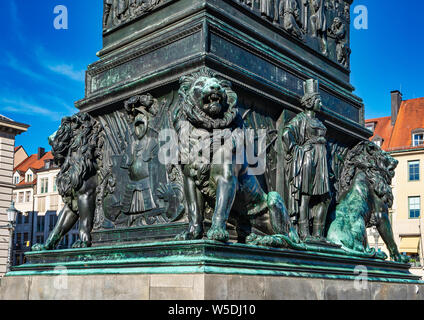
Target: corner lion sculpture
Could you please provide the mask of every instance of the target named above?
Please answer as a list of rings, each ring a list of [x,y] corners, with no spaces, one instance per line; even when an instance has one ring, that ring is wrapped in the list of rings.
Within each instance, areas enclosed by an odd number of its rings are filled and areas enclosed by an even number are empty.
[[[211,215],[212,225],[206,236],[211,240],[225,242],[229,240],[229,234],[226,227],[231,212],[235,212],[236,226],[240,232],[239,240],[262,245],[272,245],[276,242],[283,243],[300,242],[297,233],[292,226],[283,201],[278,193],[272,192],[268,194],[264,192],[255,176],[249,174],[247,160],[237,161],[235,157],[237,145],[240,141],[239,137],[243,130],[242,120],[236,107],[237,101],[237,94],[232,90],[230,82],[218,79],[216,75],[207,69],[203,69],[180,79],[181,86],[179,92],[180,100],[173,113],[173,124],[180,138],[179,150],[181,159],[181,167],[184,177],[184,186],[189,218],[189,229],[177,237],[177,240],[186,240],[199,239],[203,237],[204,212]],[[213,150],[206,161],[200,161],[194,145],[199,142],[198,137],[209,143]],[[223,145],[217,145],[212,136],[218,130],[229,137]],[[279,235],[280,237],[262,237],[263,234],[268,235]],[[241,233],[250,236],[242,240]],[[257,229],[260,235],[254,234]],[[245,224],[242,229],[242,220]]]
[[[369,247],[367,238],[366,227],[376,226],[389,251],[391,257],[394,261],[406,263],[410,259],[401,255],[394,240],[392,229],[388,214],[389,209],[393,203],[393,197],[391,183],[394,176],[398,161],[393,158],[372,142],[365,141],[360,143],[347,153],[341,176],[341,188],[333,222],[330,225],[327,236],[329,241],[342,246],[345,251],[354,256],[373,257],[384,259],[388,258],[385,254]]]
[[[73,248],[91,247],[91,234],[96,205],[96,191],[98,183],[98,173],[102,157],[101,152],[103,137],[100,124],[87,113],[81,113],[72,116],[63,118],[61,125],[58,131],[49,138],[49,142],[52,147],[52,151],[54,158],[56,164],[60,167],[60,171],[57,176],[57,185],[59,194],[61,195],[65,205],[59,215],[58,222],[49,236],[45,244],[36,244],[32,247],[32,251],[50,250],[54,249],[65,235],[69,232],[79,219],[79,235],[80,239],[73,245]]]

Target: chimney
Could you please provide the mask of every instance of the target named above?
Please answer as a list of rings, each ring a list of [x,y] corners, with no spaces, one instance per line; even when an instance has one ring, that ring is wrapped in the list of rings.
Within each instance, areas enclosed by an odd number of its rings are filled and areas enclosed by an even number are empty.
[[[400,91],[396,90],[391,92],[391,122],[392,126],[394,126],[396,122],[398,114],[402,101],[402,94]]]
[[[40,160],[45,154],[46,153],[44,148],[40,147],[38,149],[37,159]]]

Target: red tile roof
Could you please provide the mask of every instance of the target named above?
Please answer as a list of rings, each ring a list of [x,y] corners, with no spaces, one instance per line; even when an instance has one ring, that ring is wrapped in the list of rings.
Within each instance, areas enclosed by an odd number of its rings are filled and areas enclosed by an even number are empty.
[[[21,181],[20,183],[16,185],[16,188],[22,188],[29,187],[33,186],[37,184],[37,179],[35,179],[31,182],[25,182],[25,180]]]
[[[390,117],[385,117],[373,119],[366,120],[365,123],[374,123],[375,127],[374,130],[374,134],[371,138],[372,141],[376,136],[378,136],[383,139],[383,141],[382,148],[385,149],[389,147],[390,140],[393,129],[393,127],[391,124],[391,117],[389,116]]]
[[[424,97],[422,98],[413,99],[402,101],[394,127],[391,124],[391,117],[386,117],[366,120],[365,123],[375,123],[375,128],[374,135],[371,140],[377,135],[384,139],[382,148],[387,151],[404,150],[418,148],[423,148],[423,146],[416,147],[412,147],[412,139],[413,131],[417,129],[424,129]]]
[[[26,172],[29,169],[37,170],[40,169],[44,167],[44,161],[53,159],[53,156],[51,152],[47,152],[41,159],[38,159],[38,155],[36,154],[31,155],[16,167],[15,167],[14,171]]]
[[[392,137],[390,141],[389,149],[412,148],[412,131],[416,129],[424,129],[424,98],[419,98],[415,99],[407,100],[402,102],[396,122],[393,130]]]

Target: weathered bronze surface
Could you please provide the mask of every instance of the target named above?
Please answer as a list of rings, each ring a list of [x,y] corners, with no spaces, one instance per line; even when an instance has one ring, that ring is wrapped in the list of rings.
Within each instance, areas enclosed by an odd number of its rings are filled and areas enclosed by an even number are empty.
[[[53,135],[49,139],[56,164],[61,168],[57,178],[58,191],[64,201],[65,205],[59,215],[58,221],[55,227],[44,244],[35,244],[32,250],[53,250],[79,220],[79,240],[73,244],[74,249],[92,246],[91,234],[96,207],[96,193],[98,184],[102,179],[102,175],[99,169],[102,165],[103,131],[99,123],[88,114],[84,113],[64,118],[58,131]]]
[[[54,230],[45,244],[34,245],[34,251],[51,250],[79,219],[81,239],[75,247],[138,245],[155,241],[175,240],[180,245],[210,240],[220,246],[231,246],[232,250],[270,250],[263,247],[272,247],[295,256],[301,252],[306,261],[318,259],[315,255],[326,254],[328,259],[372,259],[381,263],[387,256],[368,247],[365,227],[376,226],[390,251],[391,258],[404,268],[407,259],[400,255],[394,242],[388,214],[392,201],[390,185],[397,163],[377,146],[366,141],[370,133],[363,127],[363,105],[361,99],[353,95],[353,89],[349,82],[349,14],[351,1],[313,0],[250,1],[246,0],[162,0],[138,1],[104,0],[104,48],[99,52],[100,60],[88,67],[85,99],[76,103],[82,113],[63,120],[61,127],[51,141],[56,162],[62,167],[57,185],[66,205]],[[54,260],[42,261],[43,253],[28,255],[32,261],[51,264]]]
[[[312,235],[315,240],[323,240],[325,224],[330,201],[330,183],[326,141],[326,134],[327,130],[323,123],[315,116],[321,109],[321,100],[318,90],[318,83],[314,80],[305,82],[305,94],[301,102],[305,110],[290,121],[283,129],[282,135],[284,159],[285,179],[287,184],[286,189],[288,193],[286,197],[290,214],[298,224],[301,237],[303,241]],[[310,225],[314,226],[311,234]]]

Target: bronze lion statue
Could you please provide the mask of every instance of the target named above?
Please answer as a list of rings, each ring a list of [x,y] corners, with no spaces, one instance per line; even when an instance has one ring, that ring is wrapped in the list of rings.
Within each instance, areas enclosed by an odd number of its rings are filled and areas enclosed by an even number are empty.
[[[56,164],[60,167],[60,171],[57,176],[57,186],[59,194],[61,195],[65,205],[59,215],[58,222],[44,244],[36,244],[32,247],[32,251],[49,250],[54,249],[65,235],[69,232],[79,219],[79,240],[72,245],[75,248],[91,247],[91,234],[96,205],[96,190],[98,183],[98,173],[102,156],[101,152],[103,141],[102,130],[100,124],[87,113],[81,113],[72,116],[63,118],[59,130],[49,138],[49,142],[52,147],[52,151],[54,158]]]
[[[388,258],[385,254],[369,247],[367,237],[366,228],[375,226],[387,247],[393,260],[399,262],[409,262],[408,258],[400,254],[395,242],[388,213],[393,203],[393,196],[391,185],[398,162],[374,143],[365,141],[360,143],[348,152],[341,175],[341,189],[339,193],[338,202],[334,215],[334,219],[329,227],[327,238],[330,242],[341,245],[344,250],[353,255],[365,257]]]
[[[226,228],[231,212],[235,222],[238,232],[239,241],[248,241],[258,244],[270,244],[276,239],[268,238],[259,238],[254,234],[263,235],[281,234],[280,239],[289,241],[299,242],[298,236],[291,224],[282,198],[276,192],[265,193],[255,176],[249,174],[249,167],[245,158],[236,160],[236,148],[241,145],[239,138],[243,131],[243,120],[236,107],[237,103],[237,94],[232,90],[230,82],[220,79],[206,68],[180,79],[179,95],[180,99],[173,113],[172,121],[175,129],[180,139],[179,147],[181,167],[184,177],[184,192],[188,206],[189,229],[178,236],[176,240],[189,240],[202,238],[204,234],[204,215],[211,214],[211,227],[207,234],[208,239],[224,242],[229,241],[229,234]],[[199,136],[202,142],[206,142],[207,148],[211,151],[204,161],[199,160],[199,153],[195,146],[199,141]],[[213,138],[218,130],[226,138],[224,144],[218,143]],[[243,232],[247,237],[239,236]]]

